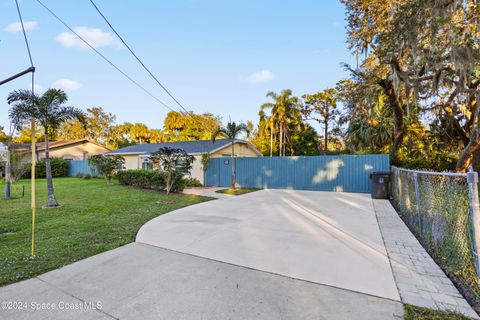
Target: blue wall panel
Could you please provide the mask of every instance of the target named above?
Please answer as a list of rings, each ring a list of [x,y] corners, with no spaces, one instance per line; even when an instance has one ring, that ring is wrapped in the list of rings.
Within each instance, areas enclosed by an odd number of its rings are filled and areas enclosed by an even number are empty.
[[[98,176],[99,174],[96,169],[88,165],[88,160],[71,160],[69,161],[68,170],[68,176],[71,176],[69,177],[75,176],[80,173],[83,174],[89,174],[93,176]]]
[[[369,174],[374,171],[390,171],[389,155],[344,155],[342,156],[315,156],[281,157],[245,158],[236,158],[237,184],[243,187],[248,187],[307,190],[330,191],[359,192],[364,193],[370,192],[370,183]],[[206,173],[206,185],[213,186],[227,187],[231,185],[231,158],[211,158],[209,167]]]

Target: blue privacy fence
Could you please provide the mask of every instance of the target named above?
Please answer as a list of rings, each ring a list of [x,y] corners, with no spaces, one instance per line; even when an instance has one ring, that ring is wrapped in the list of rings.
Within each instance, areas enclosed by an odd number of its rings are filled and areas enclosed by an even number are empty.
[[[243,187],[270,188],[327,191],[337,191],[370,193],[370,173],[374,171],[390,171],[389,155],[343,155],[341,156],[310,156],[288,157],[236,158],[236,174],[237,184]],[[209,186],[227,187],[231,185],[231,158],[211,158],[209,167],[205,174],[205,184]]]
[[[89,174],[93,176],[98,176],[99,174],[96,169],[88,165],[88,160],[71,160],[70,162],[69,160],[68,171],[68,176],[73,177],[71,176],[75,176],[80,173],[83,174]]]

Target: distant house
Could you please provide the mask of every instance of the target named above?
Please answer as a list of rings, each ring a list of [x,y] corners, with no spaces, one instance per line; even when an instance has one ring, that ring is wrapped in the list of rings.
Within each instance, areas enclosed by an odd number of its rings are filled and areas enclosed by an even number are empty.
[[[120,155],[125,158],[125,169],[152,169],[152,164],[149,158],[150,154],[157,151],[163,147],[168,147],[182,149],[191,155],[195,156],[191,176],[199,180],[203,184],[203,169],[201,163],[201,158],[203,154],[208,154],[212,157],[231,157],[231,141],[227,139],[221,139],[213,143],[209,140],[204,140],[190,141],[143,144],[133,145],[106,153],[112,155]],[[242,140],[235,140],[235,157],[261,157],[262,155],[253,145],[246,141]]]
[[[51,158],[60,158],[68,160],[85,160],[92,155],[103,154],[112,150],[102,145],[87,139],[82,139],[78,140],[66,140],[49,142],[49,153]],[[23,144],[13,144],[12,149],[17,151],[24,152],[28,155],[28,163],[31,159],[29,153],[31,149],[31,145],[27,143]],[[36,144],[36,161],[45,159],[45,142],[40,142]]]

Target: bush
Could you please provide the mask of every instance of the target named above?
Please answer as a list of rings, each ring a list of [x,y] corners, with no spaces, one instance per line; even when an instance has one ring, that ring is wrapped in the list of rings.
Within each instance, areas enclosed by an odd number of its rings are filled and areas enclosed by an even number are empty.
[[[201,182],[197,179],[195,178],[191,178],[192,177],[188,178],[184,178],[184,181],[185,187],[201,187],[203,186]]]
[[[117,172],[117,177],[120,184],[141,188],[162,191],[166,190],[165,176],[165,172],[161,171],[146,170],[142,169],[138,169],[136,170],[125,170]],[[170,192],[179,192],[183,191],[186,185],[185,180],[181,173],[174,173],[173,178],[174,182]]]
[[[116,155],[111,156],[109,155],[94,155],[88,159],[89,165],[93,167],[106,179],[107,183],[111,183],[111,181],[118,167],[123,167],[125,160],[123,157]]]
[[[79,171],[76,175],[77,178],[83,178],[84,176],[84,174],[80,172]]]
[[[88,173],[87,173],[83,175],[83,179],[91,179],[92,177],[92,175]]]
[[[53,178],[64,177],[68,176],[68,165],[69,161],[64,159],[58,158],[51,158],[50,160],[52,175]],[[36,178],[46,178],[46,173],[45,160],[41,160],[36,163],[35,170],[35,174]],[[26,164],[27,169],[25,171],[23,177],[26,178],[30,177],[31,173],[31,168],[30,164]]]

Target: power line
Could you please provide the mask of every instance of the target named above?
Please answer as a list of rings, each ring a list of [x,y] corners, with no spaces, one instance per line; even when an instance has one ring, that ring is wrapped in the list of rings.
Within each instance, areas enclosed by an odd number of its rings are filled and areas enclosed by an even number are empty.
[[[105,56],[75,31],[65,22],[41,1],[39,0],[35,0],[54,17],[69,30],[74,34],[84,43],[89,47],[96,53],[104,60],[119,72],[130,81],[143,91],[158,102],[171,111],[175,112],[177,111],[166,104],[141,85],[122,70]]]
[[[33,62],[31,53],[28,41],[26,34],[22,17],[18,2],[18,0],[15,0],[17,11],[20,21],[22,29],[23,35],[27,50],[30,62],[31,67],[33,67]]]
[[[117,31],[98,7],[93,0],[89,0],[90,2],[98,13],[108,25],[111,29],[121,41],[143,68],[154,80],[158,84],[175,102],[185,113],[184,115],[191,117],[194,121],[201,125],[205,126],[205,124],[200,122],[200,121],[192,116],[190,111],[187,110],[169,91],[158,79],[143,62],[135,53],[133,50],[126,42],[123,38]],[[207,129],[212,130],[211,127]]]
[[[189,112],[169,91],[146,66],[142,61],[120,35],[105,16],[100,10],[97,6],[93,0],[89,0],[90,2],[103,19],[109,26],[125,46],[135,58],[156,82],[176,103],[176,104],[186,112],[188,113]]]

